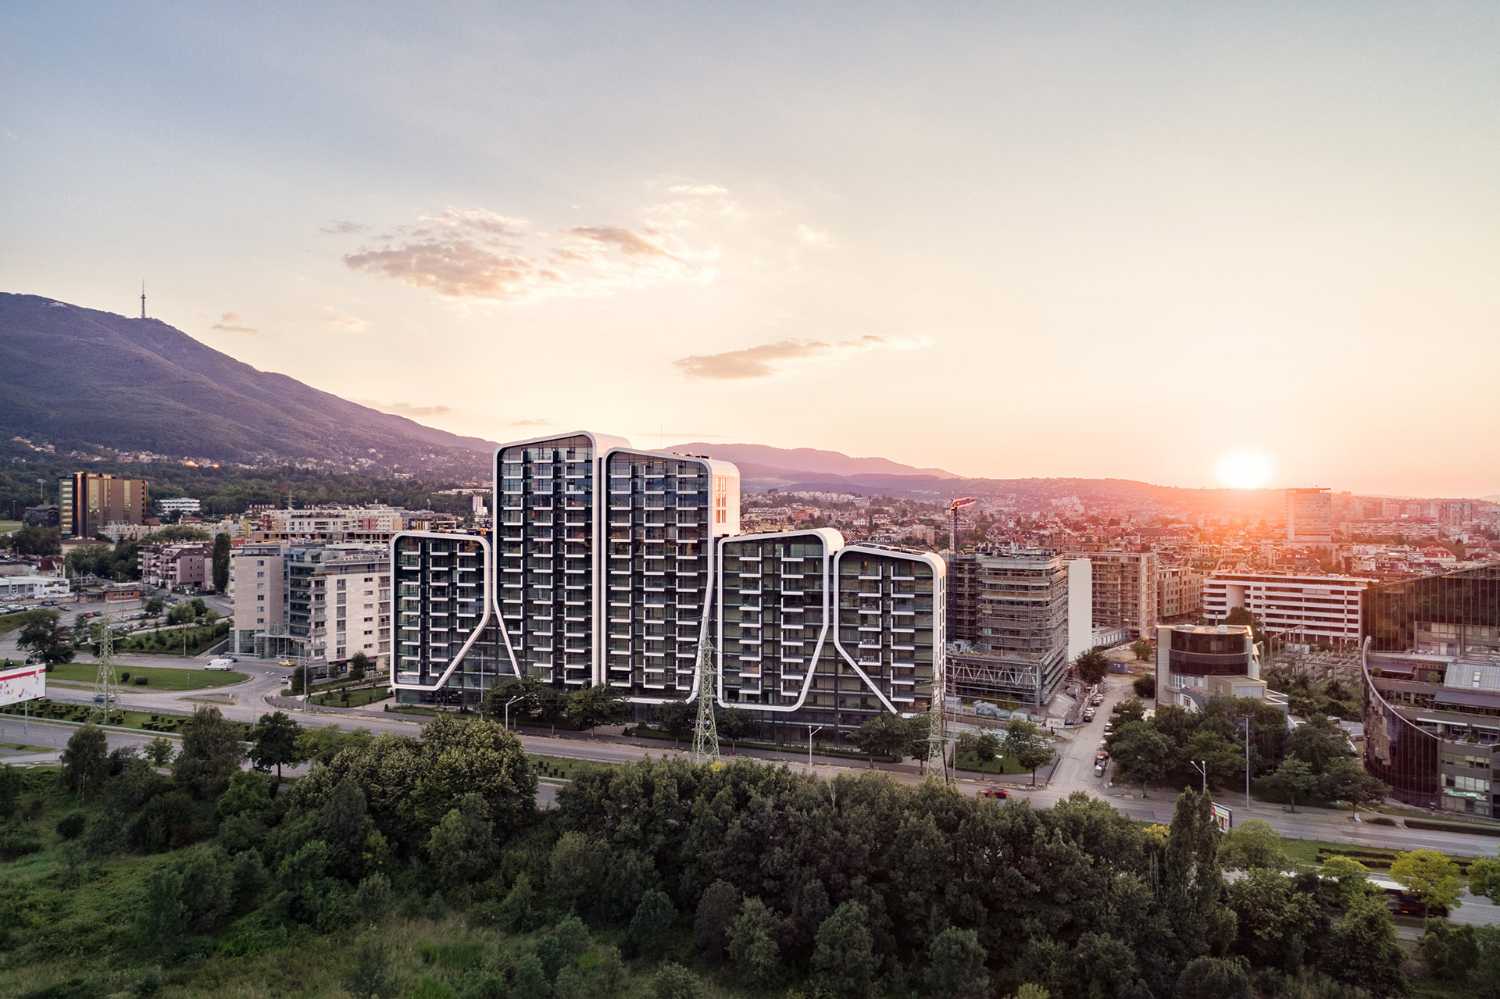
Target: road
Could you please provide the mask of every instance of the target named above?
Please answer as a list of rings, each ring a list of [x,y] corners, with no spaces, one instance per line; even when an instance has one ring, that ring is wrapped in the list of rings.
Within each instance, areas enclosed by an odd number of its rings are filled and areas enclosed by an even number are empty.
[[[1139,788],[1113,785],[1111,770],[1103,779],[1093,775],[1093,759],[1112,705],[1131,695],[1131,677],[1111,675],[1105,680],[1105,702],[1093,723],[1064,730],[1057,741],[1059,760],[1043,786],[1031,790],[1025,778],[1006,779],[1013,795],[1044,809],[1078,791],[1104,800],[1131,819],[1170,823],[1176,795],[1162,788],[1143,798]],[[1276,804],[1244,801],[1243,795],[1221,795],[1221,802],[1231,807],[1235,823],[1261,818],[1284,836],[1394,849],[1432,848],[1458,855],[1495,855],[1496,841],[1484,837],[1354,822],[1348,812],[1305,807],[1293,814]],[[290,671],[268,662],[243,658],[234,668],[250,676],[242,683],[211,690],[148,693],[131,687],[121,689],[117,706],[148,711],[189,712],[202,703],[214,704],[228,718],[252,722],[272,708],[266,700],[279,694]],[[530,753],[616,764],[687,753],[664,744],[640,745],[599,736],[546,736],[520,732],[522,743]],[[374,732],[411,735],[420,730],[421,718],[387,713],[376,707],[353,709],[290,710],[302,725],[368,729]],[[857,773],[867,768],[856,761],[816,756],[813,772],[822,777]],[[167,656],[120,656],[118,662],[174,668],[201,668],[202,662]],[[745,751],[740,754],[806,770],[805,754]],[[48,695],[55,700],[89,702],[92,694],[87,688],[51,685]],[[894,780],[913,785],[924,779],[912,765],[880,767]],[[960,778],[954,784],[963,794],[976,794],[992,780]],[[0,658],[14,645],[14,633],[0,638]],[[72,613],[92,608],[69,606]]]

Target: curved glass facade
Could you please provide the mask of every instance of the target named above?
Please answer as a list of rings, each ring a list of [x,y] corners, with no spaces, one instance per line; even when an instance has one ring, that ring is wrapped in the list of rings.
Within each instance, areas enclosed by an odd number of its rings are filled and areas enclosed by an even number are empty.
[[[1406,718],[1381,695],[1374,682],[1368,657],[1371,643],[1367,640],[1361,664],[1365,695],[1363,719],[1365,736],[1364,761],[1366,770],[1390,786],[1391,796],[1406,803],[1429,808],[1440,808],[1440,779],[1441,739]]]
[[[1375,652],[1422,651],[1455,656],[1500,654],[1500,565],[1489,565],[1381,585],[1366,589],[1362,610],[1362,632]]]

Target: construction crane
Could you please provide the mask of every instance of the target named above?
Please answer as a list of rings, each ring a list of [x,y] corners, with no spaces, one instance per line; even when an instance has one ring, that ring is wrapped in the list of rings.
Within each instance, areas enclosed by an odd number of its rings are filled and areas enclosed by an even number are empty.
[[[959,510],[965,507],[973,505],[977,502],[977,497],[959,497],[950,502],[949,513],[951,518],[950,537],[950,550],[956,555],[958,551]]]

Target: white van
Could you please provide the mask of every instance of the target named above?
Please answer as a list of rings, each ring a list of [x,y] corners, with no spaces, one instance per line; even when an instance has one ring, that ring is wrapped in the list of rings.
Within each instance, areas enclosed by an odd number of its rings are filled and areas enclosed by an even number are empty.
[[[233,664],[234,660],[223,657],[218,657],[211,660],[204,668],[208,670],[221,671],[226,671],[230,670]]]

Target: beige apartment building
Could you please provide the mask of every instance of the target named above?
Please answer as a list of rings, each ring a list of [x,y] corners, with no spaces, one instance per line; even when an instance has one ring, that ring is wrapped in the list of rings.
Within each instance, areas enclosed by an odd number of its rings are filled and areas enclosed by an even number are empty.
[[[1157,570],[1158,608],[1159,621],[1170,621],[1180,618],[1195,617],[1201,613],[1203,606],[1203,583],[1207,575],[1206,571],[1187,565],[1160,565]]]
[[[388,547],[368,545],[300,545],[277,543],[244,545],[231,557],[231,584],[234,604],[233,647],[237,653],[267,658],[287,657],[312,663],[315,675],[342,673],[349,658],[359,651],[383,669],[390,660],[390,559]]]
[[[1132,637],[1153,637],[1159,614],[1158,609],[1157,556],[1151,552],[1142,553],[1109,551],[1093,551],[1066,554],[1066,560],[1087,559],[1091,564],[1092,592],[1092,625],[1095,630],[1122,630]]]

